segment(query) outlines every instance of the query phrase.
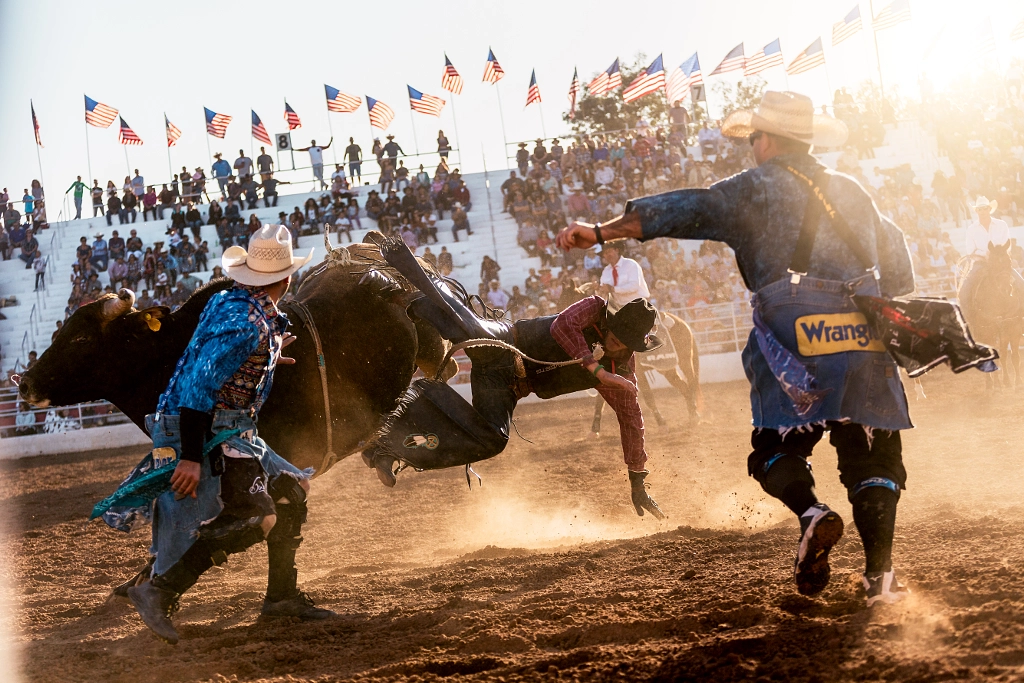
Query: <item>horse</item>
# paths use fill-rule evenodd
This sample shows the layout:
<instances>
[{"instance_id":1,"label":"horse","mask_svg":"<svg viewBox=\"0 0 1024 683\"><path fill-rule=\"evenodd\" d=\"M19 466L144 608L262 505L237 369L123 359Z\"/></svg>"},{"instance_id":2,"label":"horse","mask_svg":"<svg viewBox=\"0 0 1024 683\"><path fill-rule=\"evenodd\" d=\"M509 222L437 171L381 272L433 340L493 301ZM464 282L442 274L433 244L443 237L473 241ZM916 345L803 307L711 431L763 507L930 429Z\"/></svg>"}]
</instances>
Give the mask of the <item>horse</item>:
<instances>
[{"instance_id":1,"label":"horse","mask_svg":"<svg viewBox=\"0 0 1024 683\"><path fill-rule=\"evenodd\" d=\"M1021 387L1021 358L1019 346L1024 332L1024 285L1014 270L1009 253L1009 243L999 246L989 242L987 259L975 262L972 271L961 284L958 292L964 312L975 338L979 341L995 347L1001 355L1007 358L1013 370L1013 388L1018 391ZM1011 387L1009 373L1002 375L1003 387ZM986 389L991 388L993 379L990 373L986 373ZM996 382L998 388L999 379L997 375Z\"/></svg>"}]
</instances>

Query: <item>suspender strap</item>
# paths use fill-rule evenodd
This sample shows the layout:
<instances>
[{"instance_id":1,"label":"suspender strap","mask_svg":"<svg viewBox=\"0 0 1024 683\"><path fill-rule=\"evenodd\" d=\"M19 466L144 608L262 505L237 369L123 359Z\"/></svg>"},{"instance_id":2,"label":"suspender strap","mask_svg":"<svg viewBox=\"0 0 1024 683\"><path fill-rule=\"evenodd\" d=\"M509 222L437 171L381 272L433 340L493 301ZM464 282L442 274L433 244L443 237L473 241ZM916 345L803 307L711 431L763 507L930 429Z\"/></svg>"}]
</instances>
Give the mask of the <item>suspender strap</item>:
<instances>
[{"instance_id":1,"label":"suspender strap","mask_svg":"<svg viewBox=\"0 0 1024 683\"><path fill-rule=\"evenodd\" d=\"M807 184L810 192L801 232L790 267L794 284L798 283L801 276L806 274L818 226L823 211L830 220L832 228L848 247L866 271L871 271L877 280L880 276L874 260L860 242L846 221L829 199L827 194L829 175L824 167L819 168L812 179L788 164L785 169L802 182Z\"/></svg>"}]
</instances>

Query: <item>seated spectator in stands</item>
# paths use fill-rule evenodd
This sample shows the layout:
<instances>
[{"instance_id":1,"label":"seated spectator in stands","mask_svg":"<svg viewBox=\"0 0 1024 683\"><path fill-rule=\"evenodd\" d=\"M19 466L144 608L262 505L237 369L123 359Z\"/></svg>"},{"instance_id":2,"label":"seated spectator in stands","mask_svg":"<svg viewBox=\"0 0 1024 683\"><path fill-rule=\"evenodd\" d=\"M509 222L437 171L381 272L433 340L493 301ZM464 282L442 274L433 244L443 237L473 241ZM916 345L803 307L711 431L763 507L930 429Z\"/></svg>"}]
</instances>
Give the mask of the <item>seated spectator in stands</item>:
<instances>
[{"instance_id":1,"label":"seated spectator in stands","mask_svg":"<svg viewBox=\"0 0 1024 683\"><path fill-rule=\"evenodd\" d=\"M15 420L15 429L14 431L16 436L23 436L39 433L36 424L36 418L28 403L23 401L19 401L17 413Z\"/></svg>"},{"instance_id":2,"label":"seated spectator in stands","mask_svg":"<svg viewBox=\"0 0 1024 683\"><path fill-rule=\"evenodd\" d=\"M398 191L402 191L403 188L409 188L410 182L409 169L404 166L404 161L398 160L398 167L395 171L395 187Z\"/></svg>"},{"instance_id":3,"label":"seated spectator in stands","mask_svg":"<svg viewBox=\"0 0 1024 683\"><path fill-rule=\"evenodd\" d=\"M500 283L496 278L489 281L489 288L487 292L486 297L489 306L496 309L500 309L504 311L508 306L510 298L508 294L500 288Z\"/></svg>"},{"instance_id":4,"label":"seated spectator in stands","mask_svg":"<svg viewBox=\"0 0 1024 683\"><path fill-rule=\"evenodd\" d=\"M0 225L0 257L5 261L11 259L12 251L10 245L9 233L6 228Z\"/></svg>"},{"instance_id":5,"label":"seated spectator in stands","mask_svg":"<svg viewBox=\"0 0 1024 683\"><path fill-rule=\"evenodd\" d=\"M19 224L15 224L9 231L9 248L13 254L14 249L18 249L23 246L27 238L28 229L26 226Z\"/></svg>"},{"instance_id":6,"label":"seated spectator in stands","mask_svg":"<svg viewBox=\"0 0 1024 683\"><path fill-rule=\"evenodd\" d=\"M436 215L431 212L426 212L416 211L416 219L420 225L424 236L424 243L428 243L432 239L434 243L438 243L436 223Z\"/></svg>"},{"instance_id":7,"label":"seated spectator in stands","mask_svg":"<svg viewBox=\"0 0 1024 683\"><path fill-rule=\"evenodd\" d=\"M522 180L518 178L515 171L510 171L510 175L508 179L503 182L500 187L503 197L503 211L510 213L510 208L515 198L515 192L523 188Z\"/></svg>"},{"instance_id":8,"label":"seated spectator in stands","mask_svg":"<svg viewBox=\"0 0 1024 683\"><path fill-rule=\"evenodd\" d=\"M15 226L20 225L21 216L20 212L11 204L4 212L4 227L10 230Z\"/></svg>"},{"instance_id":9,"label":"seated spectator in stands","mask_svg":"<svg viewBox=\"0 0 1024 683\"><path fill-rule=\"evenodd\" d=\"M205 272L208 267L208 263L209 247L208 242L204 240L196 249L195 254L195 263L197 272Z\"/></svg>"},{"instance_id":10,"label":"seated spectator in stands","mask_svg":"<svg viewBox=\"0 0 1024 683\"><path fill-rule=\"evenodd\" d=\"M520 246L526 250L530 257L537 257L537 250L536 243L540 235L540 230L533 222L532 217L528 216L522 223L518 231L517 237L517 241Z\"/></svg>"},{"instance_id":11,"label":"seated spectator in stands","mask_svg":"<svg viewBox=\"0 0 1024 683\"><path fill-rule=\"evenodd\" d=\"M347 226L350 231L352 228L362 230L360 218L360 210L358 202L355 197L350 197L345 208L345 217L347 221Z\"/></svg>"},{"instance_id":12,"label":"seated spectator in stands","mask_svg":"<svg viewBox=\"0 0 1024 683\"><path fill-rule=\"evenodd\" d=\"M263 190L263 199L265 208L277 207L278 195L277 187L282 184L291 184L287 181L281 181L269 176L258 186Z\"/></svg>"},{"instance_id":13,"label":"seated spectator in stands","mask_svg":"<svg viewBox=\"0 0 1024 683\"><path fill-rule=\"evenodd\" d=\"M131 229L129 238L125 243L125 251L126 255L135 254L141 262L143 255L143 241L139 238L135 229Z\"/></svg>"},{"instance_id":14,"label":"seated spectator in stands","mask_svg":"<svg viewBox=\"0 0 1024 683\"><path fill-rule=\"evenodd\" d=\"M240 206L234 202L230 202L224 212L224 217L227 221L229 228L233 230L236 225L243 222L240 211Z\"/></svg>"},{"instance_id":15,"label":"seated spectator in stands","mask_svg":"<svg viewBox=\"0 0 1024 683\"><path fill-rule=\"evenodd\" d=\"M183 235L181 241L176 248L176 257L178 261L179 272L195 272L195 263L194 259L195 251L195 247L190 240L189 235Z\"/></svg>"},{"instance_id":16,"label":"seated spectator in stands","mask_svg":"<svg viewBox=\"0 0 1024 683\"><path fill-rule=\"evenodd\" d=\"M590 206L587 198L583 193L583 186L580 183L572 188L572 193L566 202L569 218L571 221L579 218L588 219L590 214Z\"/></svg>"},{"instance_id":17,"label":"seated spectator in stands","mask_svg":"<svg viewBox=\"0 0 1024 683\"><path fill-rule=\"evenodd\" d=\"M226 249L233 245L233 240L232 231L227 218L222 218L217 224L216 229L218 240L222 250Z\"/></svg>"},{"instance_id":18,"label":"seated spectator in stands","mask_svg":"<svg viewBox=\"0 0 1024 683\"><path fill-rule=\"evenodd\" d=\"M142 262L142 274L147 288L151 290L155 287L157 264L155 253L152 247L147 247Z\"/></svg>"},{"instance_id":19,"label":"seated spectator in stands","mask_svg":"<svg viewBox=\"0 0 1024 683\"><path fill-rule=\"evenodd\" d=\"M76 249L76 257L80 266L88 263L92 256L92 249L87 242L87 238L83 235L80 239L80 243Z\"/></svg>"},{"instance_id":20,"label":"seated spectator in stands","mask_svg":"<svg viewBox=\"0 0 1024 683\"><path fill-rule=\"evenodd\" d=\"M167 184L163 184L162 189L158 196L159 202L157 214L159 219L163 221L164 215L164 211L169 208L172 208L175 202L176 195L174 191L168 188Z\"/></svg>"},{"instance_id":21,"label":"seated spectator in stands","mask_svg":"<svg viewBox=\"0 0 1024 683\"><path fill-rule=\"evenodd\" d=\"M389 161L383 159L379 182L381 189L381 193L386 195L393 190L394 178L394 172Z\"/></svg>"},{"instance_id":22,"label":"seated spectator in stands","mask_svg":"<svg viewBox=\"0 0 1024 683\"><path fill-rule=\"evenodd\" d=\"M103 238L103 233L96 233L92 244L91 255L89 259L90 264L94 266L98 271L103 272L107 270L109 259L108 243Z\"/></svg>"},{"instance_id":23,"label":"seated spectator in stands","mask_svg":"<svg viewBox=\"0 0 1024 683\"><path fill-rule=\"evenodd\" d=\"M167 235L171 233L171 231L176 231L179 235L183 233L186 226L186 222L185 211L181 204L175 204L174 209L171 215L171 223L170 227L167 231Z\"/></svg>"},{"instance_id":24,"label":"seated spectator in stands","mask_svg":"<svg viewBox=\"0 0 1024 683\"><path fill-rule=\"evenodd\" d=\"M388 192L388 195L384 202L383 214L379 220L381 231L389 235L395 228L398 225L401 213L401 201L397 196L397 192L393 189Z\"/></svg>"},{"instance_id":25,"label":"seated spectator in stands","mask_svg":"<svg viewBox=\"0 0 1024 683\"><path fill-rule=\"evenodd\" d=\"M298 239L304 223L304 217L302 212L296 205L292 214L288 218L288 227L292 236L293 248L298 248Z\"/></svg>"},{"instance_id":26,"label":"seated spectator in stands","mask_svg":"<svg viewBox=\"0 0 1024 683\"><path fill-rule=\"evenodd\" d=\"M215 199L210 205L208 211L207 224L217 226L223 216L223 209Z\"/></svg>"},{"instance_id":27,"label":"seated spectator in stands","mask_svg":"<svg viewBox=\"0 0 1024 683\"><path fill-rule=\"evenodd\" d=\"M143 210L144 223L148 220L148 214L152 213L154 220L158 220L157 195L153 187L149 186L141 199Z\"/></svg>"},{"instance_id":28,"label":"seated spectator in stands","mask_svg":"<svg viewBox=\"0 0 1024 683\"><path fill-rule=\"evenodd\" d=\"M227 188L228 200L229 205L237 203L240 209L243 207L241 198L242 194L242 188L240 184L236 179L235 176L230 176Z\"/></svg>"},{"instance_id":29,"label":"seated spectator in stands","mask_svg":"<svg viewBox=\"0 0 1024 683\"><path fill-rule=\"evenodd\" d=\"M234 245L246 247L250 236L248 224L247 224L239 217L237 221L231 224L230 231Z\"/></svg>"},{"instance_id":30,"label":"seated spectator in stands","mask_svg":"<svg viewBox=\"0 0 1024 683\"><path fill-rule=\"evenodd\" d=\"M118 216L119 224L123 224L125 223L121 200L118 196L115 192L108 197L107 204L108 214L107 212L106 218L108 226L112 226L112 216Z\"/></svg>"},{"instance_id":31,"label":"seated spectator in stands","mask_svg":"<svg viewBox=\"0 0 1024 683\"><path fill-rule=\"evenodd\" d=\"M366 201L365 210L368 217L377 222L383 214L384 210L384 204L379 194L376 190L371 190Z\"/></svg>"},{"instance_id":32,"label":"seated spectator in stands","mask_svg":"<svg viewBox=\"0 0 1024 683\"><path fill-rule=\"evenodd\" d=\"M142 278L141 263L135 252L128 255L127 268L127 274L124 276L127 283L126 287L134 291L137 289L137 285Z\"/></svg>"},{"instance_id":33,"label":"seated spectator in stands","mask_svg":"<svg viewBox=\"0 0 1024 683\"><path fill-rule=\"evenodd\" d=\"M501 267L497 262L485 254L481 262L480 277L482 283L487 283L493 280L498 280Z\"/></svg>"},{"instance_id":34,"label":"seated spectator in stands","mask_svg":"<svg viewBox=\"0 0 1024 683\"><path fill-rule=\"evenodd\" d=\"M183 271L183 274L177 283L178 287L182 287L191 295L196 289L202 285L202 281L190 271Z\"/></svg>"},{"instance_id":35,"label":"seated spectator in stands","mask_svg":"<svg viewBox=\"0 0 1024 683\"><path fill-rule=\"evenodd\" d=\"M525 220L532 219L532 208L522 191L517 190L513 201L510 208L510 212L515 219L517 223L521 228Z\"/></svg>"},{"instance_id":36,"label":"seated spectator in stands","mask_svg":"<svg viewBox=\"0 0 1024 683\"><path fill-rule=\"evenodd\" d=\"M189 297L190 293L185 286L183 281L178 281L170 296L172 311L175 310L185 303Z\"/></svg>"},{"instance_id":37,"label":"seated spectator in stands","mask_svg":"<svg viewBox=\"0 0 1024 683\"><path fill-rule=\"evenodd\" d=\"M453 221L452 232L455 242L459 242L458 230L465 230L468 236L473 234L466 212L460 203L456 202L453 207L452 219Z\"/></svg>"},{"instance_id":38,"label":"seated spectator in stands","mask_svg":"<svg viewBox=\"0 0 1024 683\"><path fill-rule=\"evenodd\" d=\"M129 189L124 192L122 203L122 211L124 218L122 223L135 223L137 216L137 206L138 202L136 197L132 191ZM131 220L129 222L129 216Z\"/></svg>"},{"instance_id":39,"label":"seated spectator in stands","mask_svg":"<svg viewBox=\"0 0 1024 683\"><path fill-rule=\"evenodd\" d=\"M407 223L401 226L401 237L402 239L411 251L415 251L419 246L419 239L411 224Z\"/></svg>"},{"instance_id":40,"label":"seated spectator in stands","mask_svg":"<svg viewBox=\"0 0 1024 683\"><path fill-rule=\"evenodd\" d=\"M162 263L158 263L156 267L156 271L154 291L154 296L158 299L163 299L170 296L170 279Z\"/></svg>"},{"instance_id":41,"label":"seated spectator in stands","mask_svg":"<svg viewBox=\"0 0 1024 683\"><path fill-rule=\"evenodd\" d=\"M200 212L192 202L190 202L184 217L186 226L190 229L197 244L201 239L201 230L203 223L202 217Z\"/></svg>"},{"instance_id":42,"label":"seated spectator in stands","mask_svg":"<svg viewBox=\"0 0 1024 683\"><path fill-rule=\"evenodd\" d=\"M109 260L112 261L125 256L126 243L124 239L120 237L117 230L112 230L112 236L108 242Z\"/></svg>"},{"instance_id":43,"label":"seated spectator in stands","mask_svg":"<svg viewBox=\"0 0 1024 683\"><path fill-rule=\"evenodd\" d=\"M460 179L454 190L452 190L452 197L453 201L462 205L466 211L472 211L471 194L464 181Z\"/></svg>"},{"instance_id":44,"label":"seated spectator in stands","mask_svg":"<svg viewBox=\"0 0 1024 683\"><path fill-rule=\"evenodd\" d=\"M122 255L113 260L109 268L109 281L111 286L115 291L122 287L129 287L126 281L128 273L128 267Z\"/></svg>"},{"instance_id":45,"label":"seated spectator in stands","mask_svg":"<svg viewBox=\"0 0 1024 683\"><path fill-rule=\"evenodd\" d=\"M148 289L143 289L141 295L137 298L135 306L137 310L144 310L152 307L155 305L152 297L150 297Z\"/></svg>"},{"instance_id":46,"label":"seated spectator in stands","mask_svg":"<svg viewBox=\"0 0 1024 683\"><path fill-rule=\"evenodd\" d=\"M315 198L311 197L306 200L303 206L303 224L309 226L308 233L314 233L319 232L319 227L322 221L322 218L319 206Z\"/></svg>"},{"instance_id":47,"label":"seated spectator in stands","mask_svg":"<svg viewBox=\"0 0 1024 683\"><path fill-rule=\"evenodd\" d=\"M249 220L246 225L247 232L250 237L262 227L262 223L257 215L254 213L250 215Z\"/></svg>"},{"instance_id":48,"label":"seated spectator in stands","mask_svg":"<svg viewBox=\"0 0 1024 683\"><path fill-rule=\"evenodd\" d=\"M439 272L446 277L451 274L453 270L453 259L451 254L445 246L441 246L441 251L437 256L437 263Z\"/></svg>"},{"instance_id":49,"label":"seated spectator in stands","mask_svg":"<svg viewBox=\"0 0 1024 683\"><path fill-rule=\"evenodd\" d=\"M248 210L252 210L257 207L258 197L258 193L257 191L259 186L251 175L242 180L240 184L240 189L245 198Z\"/></svg>"}]
</instances>

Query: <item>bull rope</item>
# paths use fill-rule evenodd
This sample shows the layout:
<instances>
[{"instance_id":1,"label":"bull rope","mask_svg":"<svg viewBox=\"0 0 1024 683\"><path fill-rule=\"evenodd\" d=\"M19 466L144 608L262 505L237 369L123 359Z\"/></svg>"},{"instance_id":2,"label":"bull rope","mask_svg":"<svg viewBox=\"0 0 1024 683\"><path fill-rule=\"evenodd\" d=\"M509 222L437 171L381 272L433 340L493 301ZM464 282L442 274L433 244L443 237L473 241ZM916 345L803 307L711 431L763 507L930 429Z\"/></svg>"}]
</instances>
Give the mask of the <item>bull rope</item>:
<instances>
[{"instance_id":1,"label":"bull rope","mask_svg":"<svg viewBox=\"0 0 1024 683\"><path fill-rule=\"evenodd\" d=\"M452 346L441 363L434 379L440 380L444 368L455 353L466 348L490 346L512 352L527 361L552 368L566 367L573 365L580 365L581 361L577 359L568 361L554 362L538 360L530 357L516 347L500 340L492 339L471 339Z\"/></svg>"},{"instance_id":2,"label":"bull rope","mask_svg":"<svg viewBox=\"0 0 1024 683\"><path fill-rule=\"evenodd\" d=\"M295 300L288 302L294 309L306 328L310 331L316 349L318 369L320 376L323 396L327 441L327 450L324 456L321 466L313 476L324 472L337 461L338 457L333 450L333 431L329 398L328 383L325 359L319 334L307 306L301 302Z\"/></svg>"}]
</instances>

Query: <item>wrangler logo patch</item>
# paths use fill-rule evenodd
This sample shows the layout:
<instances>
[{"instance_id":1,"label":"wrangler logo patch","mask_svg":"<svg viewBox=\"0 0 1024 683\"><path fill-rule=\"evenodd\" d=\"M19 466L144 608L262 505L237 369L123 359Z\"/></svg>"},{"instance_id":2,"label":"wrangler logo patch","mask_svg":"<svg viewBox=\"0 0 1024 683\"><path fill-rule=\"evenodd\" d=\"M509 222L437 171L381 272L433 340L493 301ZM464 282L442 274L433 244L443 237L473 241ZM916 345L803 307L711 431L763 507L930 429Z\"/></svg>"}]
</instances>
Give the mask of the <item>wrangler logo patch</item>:
<instances>
[{"instance_id":1,"label":"wrangler logo patch","mask_svg":"<svg viewBox=\"0 0 1024 683\"><path fill-rule=\"evenodd\" d=\"M885 352L884 346L867 321L864 315L858 312L837 314L818 314L803 316L795 320L795 330L799 353L804 356L818 356L853 351Z\"/></svg>"}]
</instances>

